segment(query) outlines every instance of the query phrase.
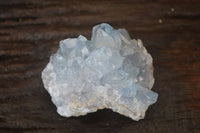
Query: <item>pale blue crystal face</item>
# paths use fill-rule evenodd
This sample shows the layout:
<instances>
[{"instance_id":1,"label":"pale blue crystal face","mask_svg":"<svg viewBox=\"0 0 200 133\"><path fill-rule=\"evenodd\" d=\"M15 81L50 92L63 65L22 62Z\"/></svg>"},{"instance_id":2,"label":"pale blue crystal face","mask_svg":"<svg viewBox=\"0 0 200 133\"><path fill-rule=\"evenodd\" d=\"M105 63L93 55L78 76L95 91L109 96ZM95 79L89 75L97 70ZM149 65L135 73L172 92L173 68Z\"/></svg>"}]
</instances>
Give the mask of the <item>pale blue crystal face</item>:
<instances>
[{"instance_id":1,"label":"pale blue crystal face","mask_svg":"<svg viewBox=\"0 0 200 133\"><path fill-rule=\"evenodd\" d=\"M119 32L118 32L109 25L104 23L96 26L95 25L92 31L92 36L91 40L94 45L96 48L100 48L104 46L109 47L114 49L117 48L115 49L120 49L121 43L120 35Z\"/></svg>"},{"instance_id":2,"label":"pale blue crystal face","mask_svg":"<svg viewBox=\"0 0 200 133\"><path fill-rule=\"evenodd\" d=\"M98 109L109 108L114 111L129 117L135 120L138 120L143 118L148 107L157 101L158 94L150 90L152 87L154 82L152 64L152 58L145 48L140 40L131 39L128 33L125 29L120 29L116 30L108 24L104 23L93 27L91 40L87 40L85 37L80 35L78 38L71 38L60 41L60 47L57 52L51 56L50 61L42 73L43 84L52 97L52 100L57 107L57 110L59 114L66 117L84 115L90 112L94 112Z\"/></svg>"}]
</instances>

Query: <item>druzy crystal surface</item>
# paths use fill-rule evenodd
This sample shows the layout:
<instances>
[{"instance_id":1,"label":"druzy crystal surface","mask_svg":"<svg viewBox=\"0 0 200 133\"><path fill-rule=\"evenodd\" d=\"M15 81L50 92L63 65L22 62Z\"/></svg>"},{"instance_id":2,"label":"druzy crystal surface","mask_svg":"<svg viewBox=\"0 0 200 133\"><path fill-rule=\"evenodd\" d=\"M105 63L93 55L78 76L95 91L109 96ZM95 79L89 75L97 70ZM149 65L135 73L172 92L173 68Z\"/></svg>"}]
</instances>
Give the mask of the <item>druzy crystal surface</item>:
<instances>
[{"instance_id":1,"label":"druzy crystal surface","mask_svg":"<svg viewBox=\"0 0 200 133\"><path fill-rule=\"evenodd\" d=\"M134 120L138 120L144 118L146 111L150 105L156 102L158 95L154 92L151 89L154 83L152 60L151 55L147 51L140 40L131 39L128 33L125 29L120 29L116 30L108 24L103 23L93 27L91 40L87 40L84 36L81 35L77 38L71 38L60 41L60 47L57 52L50 57L50 60L46 67L42 73L42 78L44 86L51 96L53 102L56 106L59 114L66 117L84 115L88 113L97 111L99 109L108 108L114 111L131 118Z\"/></svg>"}]
</instances>

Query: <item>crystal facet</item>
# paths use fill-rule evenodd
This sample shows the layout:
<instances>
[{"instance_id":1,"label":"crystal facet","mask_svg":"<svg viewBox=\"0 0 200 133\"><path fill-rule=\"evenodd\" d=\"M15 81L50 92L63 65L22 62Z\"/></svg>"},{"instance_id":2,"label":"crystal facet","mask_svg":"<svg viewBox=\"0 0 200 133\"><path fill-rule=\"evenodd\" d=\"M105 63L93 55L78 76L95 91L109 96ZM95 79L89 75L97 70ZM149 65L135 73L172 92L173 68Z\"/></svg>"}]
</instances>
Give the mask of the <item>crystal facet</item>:
<instances>
[{"instance_id":1,"label":"crystal facet","mask_svg":"<svg viewBox=\"0 0 200 133\"><path fill-rule=\"evenodd\" d=\"M144 118L147 108L152 104L156 102L158 94L150 90L154 83L152 60L151 55L147 51L140 40L131 39L128 33L125 29L120 29L116 30L108 24L103 23L93 27L91 40L87 40L84 36L81 35L77 38L71 38L60 41L60 47L57 52L50 57L50 61L42 73L42 78L44 86L51 96L53 102L56 106L59 114L66 117L84 115L90 112L94 112L99 109L107 108L131 118L134 120L138 120Z\"/></svg>"}]
</instances>

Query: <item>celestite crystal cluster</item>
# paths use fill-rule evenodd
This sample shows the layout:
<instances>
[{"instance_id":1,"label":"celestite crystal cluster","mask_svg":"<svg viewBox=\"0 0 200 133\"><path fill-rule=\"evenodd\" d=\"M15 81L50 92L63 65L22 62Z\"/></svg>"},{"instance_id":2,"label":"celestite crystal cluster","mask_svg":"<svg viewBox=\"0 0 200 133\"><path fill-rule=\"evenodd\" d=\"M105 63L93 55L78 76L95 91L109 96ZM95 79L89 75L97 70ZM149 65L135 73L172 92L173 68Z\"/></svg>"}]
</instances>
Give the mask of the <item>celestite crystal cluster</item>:
<instances>
[{"instance_id":1,"label":"celestite crystal cluster","mask_svg":"<svg viewBox=\"0 0 200 133\"><path fill-rule=\"evenodd\" d=\"M128 33L125 29L114 30L109 24L103 23L93 27L91 40L87 40L84 36L81 35L77 38L71 38L60 41L60 47L57 52L50 57L50 61L42 73L42 78L44 86L51 96L53 102L56 106L59 114L66 117L84 115L90 112L94 112L100 109L107 108L131 118L134 120L138 120L144 118L147 108L152 104L156 102L158 95L154 92L151 89L154 83L152 60L151 55L147 51L140 40L131 39Z\"/></svg>"}]
</instances>

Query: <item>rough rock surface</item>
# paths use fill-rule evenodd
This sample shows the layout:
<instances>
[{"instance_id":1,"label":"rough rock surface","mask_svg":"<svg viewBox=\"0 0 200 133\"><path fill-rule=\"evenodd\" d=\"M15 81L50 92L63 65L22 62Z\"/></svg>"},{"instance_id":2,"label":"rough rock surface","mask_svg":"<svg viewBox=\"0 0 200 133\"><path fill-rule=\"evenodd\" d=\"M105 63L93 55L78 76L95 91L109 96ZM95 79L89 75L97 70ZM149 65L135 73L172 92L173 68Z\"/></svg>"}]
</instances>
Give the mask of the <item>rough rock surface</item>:
<instances>
[{"instance_id":1,"label":"rough rock surface","mask_svg":"<svg viewBox=\"0 0 200 133\"><path fill-rule=\"evenodd\" d=\"M91 40L87 40L85 37L80 35L78 38L71 38L60 41L60 47L57 52L50 57L50 61L42 73L42 78L44 86L51 96L53 102L56 106L59 114L67 117L84 115L90 112L94 112L99 109L107 108L131 118L134 120L138 120L144 118L146 111L150 105L156 102L158 95L150 90L154 83L153 73L152 58L148 53L140 40L131 39L128 33L125 29L114 30L109 24L103 23L93 27Z\"/></svg>"}]
</instances>

